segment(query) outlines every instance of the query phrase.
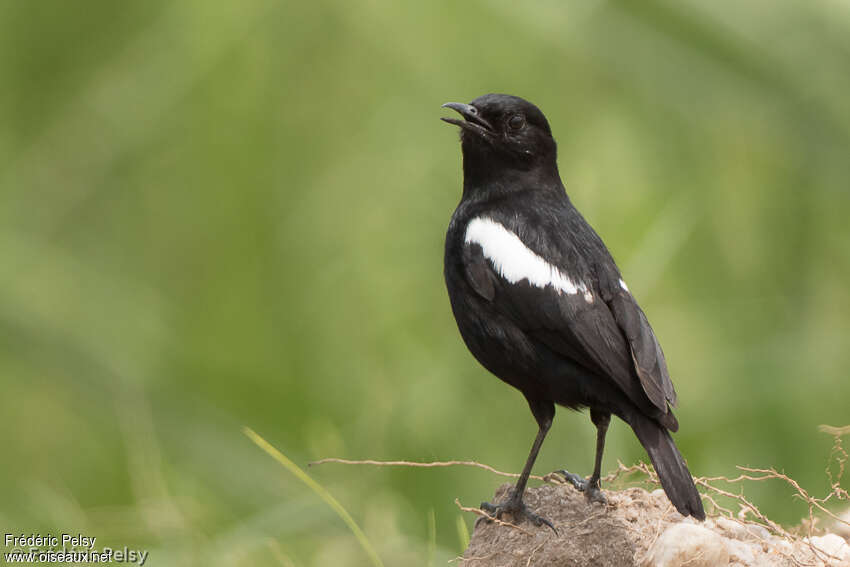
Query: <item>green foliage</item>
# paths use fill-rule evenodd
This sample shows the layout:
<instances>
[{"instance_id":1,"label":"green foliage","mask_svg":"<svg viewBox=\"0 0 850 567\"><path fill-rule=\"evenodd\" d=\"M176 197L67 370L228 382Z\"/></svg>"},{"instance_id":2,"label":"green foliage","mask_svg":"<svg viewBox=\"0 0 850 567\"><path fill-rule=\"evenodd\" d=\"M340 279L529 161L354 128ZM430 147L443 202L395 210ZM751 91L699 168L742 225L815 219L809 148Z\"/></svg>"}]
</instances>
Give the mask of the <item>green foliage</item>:
<instances>
[{"instance_id":1,"label":"green foliage","mask_svg":"<svg viewBox=\"0 0 850 567\"><path fill-rule=\"evenodd\" d=\"M717 3L683 2L418 2L109 2L0 3L0 403L4 466L0 468L0 520L14 531L83 531L105 545L147 547L152 565L367 565L356 540L325 505L242 436L242 425L261 431L299 465L326 456L384 459L477 459L507 471L520 469L536 428L521 396L485 373L464 349L452 320L440 272L444 229L460 194L460 153L454 129L439 121L441 103L496 91L522 95L544 108L559 142L560 168L572 198L606 240L662 341L680 397L678 444L697 475L731 474L736 464L782 469L814 493L824 493L830 440L816 426L850 422L850 222L850 11L843 2ZM370 469L325 465L313 474L350 511L387 564L424 564L433 551L435 566L459 553L456 496L468 506L489 498L501 480L476 470ZM561 410L535 469L591 470L594 432L586 416ZM786 490L763 483L748 493L774 519L794 523L805 513ZM609 437L605 468L644 457L631 432L616 422ZM435 545L426 513L434 508Z\"/></svg>"}]
</instances>

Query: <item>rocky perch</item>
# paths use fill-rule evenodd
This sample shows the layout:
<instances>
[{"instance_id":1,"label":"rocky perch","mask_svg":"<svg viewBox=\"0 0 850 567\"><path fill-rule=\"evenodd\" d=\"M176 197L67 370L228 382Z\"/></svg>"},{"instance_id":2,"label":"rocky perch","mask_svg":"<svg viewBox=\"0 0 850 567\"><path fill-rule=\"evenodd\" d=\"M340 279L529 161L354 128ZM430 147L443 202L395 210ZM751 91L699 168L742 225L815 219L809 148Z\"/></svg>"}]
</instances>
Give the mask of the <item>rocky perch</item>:
<instances>
[{"instance_id":1,"label":"rocky perch","mask_svg":"<svg viewBox=\"0 0 850 567\"><path fill-rule=\"evenodd\" d=\"M620 491L605 491L609 505L589 504L582 495L569 486L547 484L526 490L525 501L530 509L552 521L558 530L558 535L546 527L536 527L526 522L515 526L478 521L460 565L471 567L564 567L568 566L623 567L633 566L672 567L706 567L731 566L784 567L808 566L850 567L850 533L843 524L832 533L795 538L772 533L763 526L721 516L711 517L702 523L683 517L674 509L660 489L650 492L640 488L630 488ZM512 485L504 484L496 493L496 501L505 499ZM513 522L512 517L505 515L502 521Z\"/></svg>"}]
</instances>

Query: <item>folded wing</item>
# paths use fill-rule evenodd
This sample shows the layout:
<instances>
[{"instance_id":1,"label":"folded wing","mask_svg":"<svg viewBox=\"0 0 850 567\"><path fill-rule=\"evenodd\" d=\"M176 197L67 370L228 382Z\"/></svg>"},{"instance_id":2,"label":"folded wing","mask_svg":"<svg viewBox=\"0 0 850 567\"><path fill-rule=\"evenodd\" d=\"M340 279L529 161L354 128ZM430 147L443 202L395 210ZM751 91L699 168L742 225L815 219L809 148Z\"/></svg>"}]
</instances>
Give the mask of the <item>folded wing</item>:
<instances>
[{"instance_id":1,"label":"folded wing","mask_svg":"<svg viewBox=\"0 0 850 567\"><path fill-rule=\"evenodd\" d=\"M678 425L668 406L676 404L676 396L661 348L644 314L622 281L611 259L611 266L588 266L577 257L571 275L564 265L552 265L504 225L491 219L475 218L468 226L465 236L463 258L466 278L475 291L507 316L530 337L541 342L551 350L587 368L592 374L610 377L643 412L675 431ZM541 235L537 235L537 244L557 249L558 243L540 242Z\"/></svg>"}]
</instances>

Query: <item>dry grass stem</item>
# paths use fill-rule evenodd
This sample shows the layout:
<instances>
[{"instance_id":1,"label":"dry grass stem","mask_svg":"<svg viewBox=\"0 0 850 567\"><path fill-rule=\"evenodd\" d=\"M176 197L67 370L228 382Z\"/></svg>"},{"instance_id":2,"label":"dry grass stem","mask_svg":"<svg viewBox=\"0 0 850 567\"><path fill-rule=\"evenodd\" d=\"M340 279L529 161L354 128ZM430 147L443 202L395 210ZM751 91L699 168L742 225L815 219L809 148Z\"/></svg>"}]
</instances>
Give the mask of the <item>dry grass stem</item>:
<instances>
[{"instance_id":1,"label":"dry grass stem","mask_svg":"<svg viewBox=\"0 0 850 567\"><path fill-rule=\"evenodd\" d=\"M308 463L308 466L319 465L329 463L334 463L350 465L367 465L383 467L394 466L398 466L420 468L437 468L457 466L477 467L498 475L513 478L518 478L520 474L500 471L488 465L474 461L446 461L424 462L400 461L358 460L352 460L337 458L326 458ZM531 474L528 478L543 481L544 477Z\"/></svg>"},{"instance_id":2,"label":"dry grass stem","mask_svg":"<svg viewBox=\"0 0 850 567\"><path fill-rule=\"evenodd\" d=\"M533 559L536 553L547 543L548 539L549 538L546 538L538 545L534 548L530 554L526 563L526 567L530 567Z\"/></svg>"},{"instance_id":3,"label":"dry grass stem","mask_svg":"<svg viewBox=\"0 0 850 567\"><path fill-rule=\"evenodd\" d=\"M455 503L461 511L473 513L484 519L495 522L497 524L506 527L512 528L520 532L533 537L534 534L516 525L502 520L493 516L478 508L468 507L463 506L456 497Z\"/></svg>"}]
</instances>

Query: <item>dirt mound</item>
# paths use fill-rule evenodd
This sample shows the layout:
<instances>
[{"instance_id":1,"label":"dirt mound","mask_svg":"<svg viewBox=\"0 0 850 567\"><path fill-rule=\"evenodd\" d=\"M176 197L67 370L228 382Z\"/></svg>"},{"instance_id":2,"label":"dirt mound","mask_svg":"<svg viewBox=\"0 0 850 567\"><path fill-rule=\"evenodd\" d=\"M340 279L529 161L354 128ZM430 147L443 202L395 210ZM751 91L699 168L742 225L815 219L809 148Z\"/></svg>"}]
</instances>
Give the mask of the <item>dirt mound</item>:
<instances>
[{"instance_id":1,"label":"dirt mound","mask_svg":"<svg viewBox=\"0 0 850 567\"><path fill-rule=\"evenodd\" d=\"M589 504L581 493L569 486L547 484L527 490L525 500L530 509L552 521L558 531L557 536L547 527L536 527L527 522L514 526L478 521L461 565L480 567L565 567L570 566L621 567L636 566L679 567L757 566L762 567L809 566L850 567L850 544L842 537L833 533L793 540L769 532L765 527L724 517L713 517L701 523L681 516L672 506L660 489L650 492L640 488L630 488L620 491L605 491L609 505ZM496 501L506 499L512 485L506 484L497 489ZM513 519L506 515L503 520L510 523Z\"/></svg>"}]
</instances>

